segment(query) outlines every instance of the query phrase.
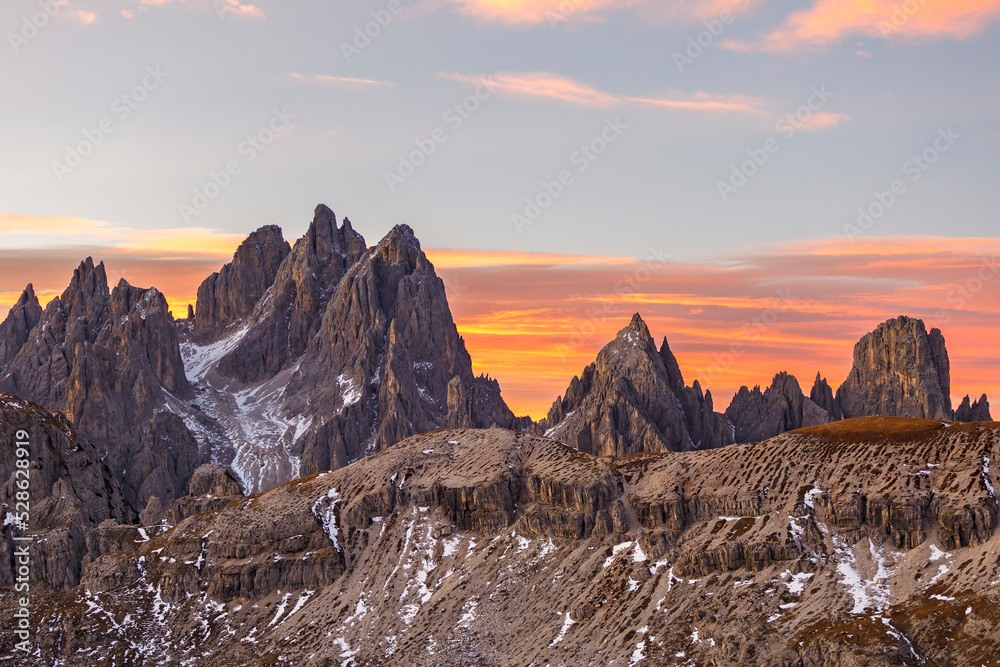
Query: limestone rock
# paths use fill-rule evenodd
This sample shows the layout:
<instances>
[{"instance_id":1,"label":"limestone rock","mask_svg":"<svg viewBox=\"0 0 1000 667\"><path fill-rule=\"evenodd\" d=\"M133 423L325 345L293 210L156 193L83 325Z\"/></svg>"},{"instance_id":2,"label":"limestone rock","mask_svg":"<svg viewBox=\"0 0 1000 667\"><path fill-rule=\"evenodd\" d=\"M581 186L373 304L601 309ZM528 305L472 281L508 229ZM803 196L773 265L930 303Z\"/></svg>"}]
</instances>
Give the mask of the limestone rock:
<instances>
[{"instance_id":1,"label":"limestone rock","mask_svg":"<svg viewBox=\"0 0 1000 667\"><path fill-rule=\"evenodd\" d=\"M280 227L272 225L262 227L254 232L238 247L231 263L227 264L218 272L211 275L203 281L198 290L193 331L198 335L217 334L230 324L248 317L256 304L273 283L281 264L291 251L290 245L283 238Z\"/></svg>"},{"instance_id":2,"label":"limestone rock","mask_svg":"<svg viewBox=\"0 0 1000 667\"><path fill-rule=\"evenodd\" d=\"M4 372L9 364L27 341L31 332L41 319L42 309L34 293L33 286L29 284L9 312L6 318L0 325L0 375Z\"/></svg>"},{"instance_id":3,"label":"limestone rock","mask_svg":"<svg viewBox=\"0 0 1000 667\"><path fill-rule=\"evenodd\" d=\"M950 391L950 365L943 335L937 328L928 333L922 320L902 316L883 323L859 341L854 349L854 365L843 385L838 389L837 399L846 416L890 415L904 417L935 419L952 419Z\"/></svg>"},{"instance_id":4,"label":"limestone rock","mask_svg":"<svg viewBox=\"0 0 1000 667\"><path fill-rule=\"evenodd\" d=\"M144 289L131 286L123 278L113 291L109 291L104 266L89 258L80 265L64 293L50 302L30 335L0 379L0 388L63 413L96 448L118 479L131 505L142 507L150 494L172 498L187 485L187 477L205 455L177 416L163 412L167 404L193 398L194 392L186 377L180 353L176 327L164 296L154 288Z\"/></svg>"},{"instance_id":5,"label":"limestone rock","mask_svg":"<svg viewBox=\"0 0 1000 667\"><path fill-rule=\"evenodd\" d=\"M762 392L759 386L750 391L744 385L734 397L725 414L735 429L735 441L742 443L762 441L788 431L827 423L831 421L829 413L809 398L804 397L797 379L784 371L775 376L770 387Z\"/></svg>"},{"instance_id":6,"label":"limestone rock","mask_svg":"<svg viewBox=\"0 0 1000 667\"><path fill-rule=\"evenodd\" d=\"M320 204L306 233L282 260L265 298L258 301L246 323L248 331L218 365L220 373L244 382L254 382L272 377L292 359L300 357L317 331L324 311L336 286L352 265L368 253L363 236L354 231L346 217L339 229L334 214L327 206Z\"/></svg>"},{"instance_id":7,"label":"limestone rock","mask_svg":"<svg viewBox=\"0 0 1000 667\"><path fill-rule=\"evenodd\" d=\"M966 395L958 409L955 412L955 420L964 422L992 421L989 403L986 395L984 393L979 399L970 403L970 397Z\"/></svg>"},{"instance_id":8,"label":"limestone rock","mask_svg":"<svg viewBox=\"0 0 1000 667\"><path fill-rule=\"evenodd\" d=\"M585 368L581 375L573 378L565 394L554 403L547 417L538 427L547 434L589 454L619 456L639 452L685 451L696 448L709 448L731 443L731 433L723 417L712 412L711 396L703 397L699 387L686 389L676 362L665 340L659 352L643 320L636 313L627 327L621 330L613 341L601 350L595 362Z\"/></svg>"},{"instance_id":9,"label":"limestone rock","mask_svg":"<svg viewBox=\"0 0 1000 667\"><path fill-rule=\"evenodd\" d=\"M32 577L60 590L72 588L79 583L82 570L99 552L88 547L90 533L106 520L133 522L135 514L117 481L101 460L92 444L61 415L7 393L0 393L0 440L5 443L0 449L0 501L6 518L3 529L4 539L0 540L0 561L12 563L12 551L21 544L12 540L13 517L27 511L29 518L26 530L17 530L16 535L36 534L32 547ZM30 504L17 507L18 481L25 479L17 474L17 442L25 442L31 466L29 484ZM13 585L12 568L3 568L0 572L0 587Z\"/></svg>"}]
</instances>

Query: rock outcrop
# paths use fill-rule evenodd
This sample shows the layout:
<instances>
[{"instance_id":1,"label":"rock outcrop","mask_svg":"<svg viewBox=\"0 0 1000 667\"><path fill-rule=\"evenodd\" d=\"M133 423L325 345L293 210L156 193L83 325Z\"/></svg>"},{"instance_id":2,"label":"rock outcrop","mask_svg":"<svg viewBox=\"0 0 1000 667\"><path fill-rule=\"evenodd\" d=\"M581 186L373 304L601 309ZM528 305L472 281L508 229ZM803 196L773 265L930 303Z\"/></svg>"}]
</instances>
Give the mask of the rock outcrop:
<instances>
[{"instance_id":1,"label":"rock outcrop","mask_svg":"<svg viewBox=\"0 0 1000 667\"><path fill-rule=\"evenodd\" d=\"M0 439L4 444L0 449L0 500L5 518L0 546L0 562L11 565L15 549L26 543L13 539L18 536L35 535L31 545L31 578L46 583L59 591L79 585L82 569L102 554L96 530L103 521L134 523L135 514L116 479L101 461L97 451L61 414L48 412L39 406L7 393L0 393ZM0 587L12 587L15 567L0 567ZM28 516L27 525L18 527L17 517ZM30 462L30 468L18 467L18 460ZM18 447L26 451L26 456L18 456Z\"/></svg>"},{"instance_id":2,"label":"rock outcrop","mask_svg":"<svg viewBox=\"0 0 1000 667\"><path fill-rule=\"evenodd\" d=\"M955 420L964 422L992 421L990 410L990 406L986 395L984 393L979 399L970 403L970 398L967 394L961 404L955 411Z\"/></svg>"},{"instance_id":3,"label":"rock outcrop","mask_svg":"<svg viewBox=\"0 0 1000 667\"><path fill-rule=\"evenodd\" d=\"M818 405L812 399L804 397L797 379L784 371L774 377L771 386L762 392L758 385L749 391L744 385L734 397L725 415L734 428L735 440L740 443L759 442L776 436L787 431L824 424L832 421L829 412Z\"/></svg>"},{"instance_id":4,"label":"rock outcrop","mask_svg":"<svg viewBox=\"0 0 1000 667\"><path fill-rule=\"evenodd\" d=\"M271 378L291 360L301 356L318 330L322 317L333 291L351 266L368 253L363 236L354 231L348 218L338 229L334 213L322 203L316 209L306 234L282 260L270 288L262 299L258 300L246 324L247 331L216 367L221 374L244 383L257 382Z\"/></svg>"},{"instance_id":5,"label":"rock outcrop","mask_svg":"<svg viewBox=\"0 0 1000 667\"><path fill-rule=\"evenodd\" d=\"M290 245L284 240L280 227L272 225L262 227L254 232L238 247L231 262L204 280L198 289L194 323L194 332L200 336L217 334L234 322L241 321L250 315L255 305L274 282L279 267L291 251Z\"/></svg>"},{"instance_id":6,"label":"rock outcrop","mask_svg":"<svg viewBox=\"0 0 1000 667\"><path fill-rule=\"evenodd\" d=\"M844 418L843 410L838 402L832 389L825 378L823 379L818 371L809 397L812 402L828 413L830 421L838 421Z\"/></svg>"},{"instance_id":7,"label":"rock outcrop","mask_svg":"<svg viewBox=\"0 0 1000 667\"><path fill-rule=\"evenodd\" d=\"M409 665L672 664L678 661L722 665L804 665L992 664L995 657L998 590L996 476L987 463L1000 457L1000 426L889 418L862 418L805 429L757 444L706 451L595 458L543 438L505 430L452 430L418 435L346 469L312 475L186 518L174 527L86 565L81 588L56 595L39 589L38 649L24 664L49 664L74 657L84 636L89 663L197 660L222 667L274 664L405 664ZM191 492L234 490L209 468ZM127 535L128 528L107 525L102 533L109 546ZM0 595L0 615L9 614L10 598Z\"/></svg>"},{"instance_id":8,"label":"rock outcrop","mask_svg":"<svg viewBox=\"0 0 1000 667\"><path fill-rule=\"evenodd\" d=\"M601 456L620 456L640 452L686 451L697 448L711 448L732 443L732 434L724 417L713 412L711 395L702 396L700 386L685 388L678 366L665 339L659 352L642 318L637 314L598 355L597 359L572 380L564 396L556 400L539 429L585 453Z\"/></svg>"},{"instance_id":9,"label":"rock outcrop","mask_svg":"<svg viewBox=\"0 0 1000 667\"><path fill-rule=\"evenodd\" d=\"M857 343L854 349L854 365L847 378L837 392L837 400L847 417L881 415L933 419L952 419L950 390L950 365L943 335L938 329L932 329L928 334L923 321L903 316L883 323Z\"/></svg>"},{"instance_id":10,"label":"rock outcrop","mask_svg":"<svg viewBox=\"0 0 1000 667\"><path fill-rule=\"evenodd\" d=\"M200 390L186 418L207 417L212 423L202 424L201 440L222 443L212 448L214 460L230 467L250 494L310 472L338 468L390 446L411 435L445 426L527 428L531 420L515 417L503 401L497 381L473 375L471 359L453 321L443 285L409 227L397 226L376 246L369 249L346 218L339 227L331 210L320 204L307 231L277 269L273 284L254 306L245 323L211 339L186 332L183 348L191 380Z\"/></svg>"},{"instance_id":11,"label":"rock outcrop","mask_svg":"<svg viewBox=\"0 0 1000 667\"><path fill-rule=\"evenodd\" d=\"M0 376L4 373L7 367L28 340L30 333L41 319L42 309L30 283L9 312L6 318L0 325Z\"/></svg>"},{"instance_id":12,"label":"rock outcrop","mask_svg":"<svg viewBox=\"0 0 1000 667\"><path fill-rule=\"evenodd\" d=\"M131 286L123 278L113 291L109 291L104 266L88 258L75 271L72 281L62 295L52 300L0 380L0 388L63 414L95 446L120 483L130 504L141 508L152 494L171 499L185 488L189 476L205 456L179 417L166 411L168 404L192 399L195 395L186 377L179 349L176 327L163 295L154 288L144 289Z\"/></svg>"}]
</instances>

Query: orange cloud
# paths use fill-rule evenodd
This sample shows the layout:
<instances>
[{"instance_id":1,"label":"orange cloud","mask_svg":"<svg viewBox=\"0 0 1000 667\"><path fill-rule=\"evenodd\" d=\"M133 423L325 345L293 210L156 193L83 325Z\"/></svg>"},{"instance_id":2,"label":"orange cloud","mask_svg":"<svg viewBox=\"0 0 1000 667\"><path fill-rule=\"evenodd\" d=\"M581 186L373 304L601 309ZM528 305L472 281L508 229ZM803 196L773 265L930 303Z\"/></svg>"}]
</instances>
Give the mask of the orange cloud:
<instances>
[{"instance_id":1,"label":"orange cloud","mask_svg":"<svg viewBox=\"0 0 1000 667\"><path fill-rule=\"evenodd\" d=\"M573 261L556 254L548 264L534 252L523 260L487 252L479 263L475 251L447 251L457 262L434 262L449 289L451 308L478 371L498 377L508 402L517 413L543 417L554 399L636 311L642 313L655 337L667 337L689 384L696 379L713 392L717 409L724 409L740 385L768 384L774 373L784 369L796 375L807 393L818 370L837 388L851 367L853 343L883 320L903 313L923 318L929 327L940 327L948 340L956 402L966 393L1000 394L1000 357L993 342L1000 323L1000 291L989 286L1000 283L1000 239L874 238L855 244L838 240L792 244L756 254L721 258L726 262L663 264L646 276L636 260ZM443 251L428 251L432 259ZM742 345L734 356L733 344Z\"/></svg>"},{"instance_id":2,"label":"orange cloud","mask_svg":"<svg viewBox=\"0 0 1000 667\"><path fill-rule=\"evenodd\" d=\"M473 76L454 73L440 73L440 77L477 85L487 83L490 87L512 95L543 98L583 106L603 108L624 105L646 105L689 110L716 110L764 113L762 107L768 104L767 100L739 95L712 95L705 93L685 94L673 93L668 97L639 97L615 94L601 91L571 78L548 72L503 72L487 76Z\"/></svg>"},{"instance_id":3,"label":"orange cloud","mask_svg":"<svg viewBox=\"0 0 1000 667\"><path fill-rule=\"evenodd\" d=\"M723 47L741 51L783 51L804 47L823 47L858 35L893 40L948 38L964 39L979 32L1000 12L1000 0L959 0L948 2L925 0L818 0L810 8L791 14L781 26L757 42L724 41Z\"/></svg>"},{"instance_id":4,"label":"orange cloud","mask_svg":"<svg viewBox=\"0 0 1000 667\"><path fill-rule=\"evenodd\" d=\"M739 11L759 4L760 0L701 0L693 2L686 0L451 0L461 13L484 22L495 22L509 24L548 24L554 27L567 21L601 21L607 13L616 10L630 10L659 23L673 23L685 25L717 17L724 11Z\"/></svg>"},{"instance_id":5,"label":"orange cloud","mask_svg":"<svg viewBox=\"0 0 1000 667\"><path fill-rule=\"evenodd\" d=\"M84 257L93 256L96 261L105 261L111 287L124 277L133 285L144 287L156 286L166 297L175 317L185 317L188 303L194 304L198 286L202 280L231 258L234 250L246 235L224 233L214 229L191 228L144 230L87 219L62 216L35 216L0 213L0 312L4 312L14 304L27 283L32 283L43 305L64 290L73 271Z\"/></svg>"}]
</instances>

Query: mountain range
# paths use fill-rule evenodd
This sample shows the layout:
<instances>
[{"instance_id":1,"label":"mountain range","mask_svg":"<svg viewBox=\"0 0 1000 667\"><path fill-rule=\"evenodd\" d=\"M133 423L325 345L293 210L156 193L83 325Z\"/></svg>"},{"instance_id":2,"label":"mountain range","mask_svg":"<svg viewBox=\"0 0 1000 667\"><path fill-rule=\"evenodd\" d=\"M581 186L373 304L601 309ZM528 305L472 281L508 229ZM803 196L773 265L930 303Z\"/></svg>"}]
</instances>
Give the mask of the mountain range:
<instances>
[{"instance_id":1,"label":"mountain range","mask_svg":"<svg viewBox=\"0 0 1000 667\"><path fill-rule=\"evenodd\" d=\"M121 281L110 289L103 263L83 260L65 291L42 308L29 284L0 327L0 433L30 432L35 450L36 570L48 619L36 664L89 654L92 664L155 664L159 654L178 664L196 655L219 665L272 664L285 654L295 664L609 664L610 660L730 664L924 664L925 657L978 660L988 642L963 625L961 648L945 649L914 633L943 632L919 614L935 594L945 615L964 604L986 624L989 590L972 573L996 577L996 501L989 464L1000 453L986 395L952 408L950 366L943 333L907 316L887 320L856 343L852 371L835 392L819 373L807 397L795 376L780 372L766 389L741 387L723 413L697 381L688 387L666 337L658 347L639 313L582 369L540 422L512 414L495 379L476 374L449 307L444 286L409 226L399 225L371 247L346 219L319 205L305 235L290 245L276 225L258 228L237 249L231 261L203 281L186 319L174 320L162 292ZM4 511L13 512L15 459L8 451L0 459ZM867 637L862 653L850 653L837 638L851 632ZM963 554L953 577L921 572L956 557ZM12 523L5 520L0 560L13 559ZM824 621L823 610L853 598L853 612ZM799 649L766 633L772 624L796 635ZM331 628L324 639L309 628ZM4 570L0 588L14 583Z\"/></svg>"}]
</instances>

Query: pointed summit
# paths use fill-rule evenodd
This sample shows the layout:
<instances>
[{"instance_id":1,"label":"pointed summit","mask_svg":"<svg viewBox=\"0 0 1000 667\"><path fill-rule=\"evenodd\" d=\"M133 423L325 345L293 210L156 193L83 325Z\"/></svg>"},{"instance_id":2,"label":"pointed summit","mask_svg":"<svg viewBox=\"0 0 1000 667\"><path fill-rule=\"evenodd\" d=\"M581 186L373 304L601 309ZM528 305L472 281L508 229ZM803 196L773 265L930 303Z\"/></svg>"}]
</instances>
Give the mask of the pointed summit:
<instances>
[{"instance_id":1,"label":"pointed summit","mask_svg":"<svg viewBox=\"0 0 1000 667\"><path fill-rule=\"evenodd\" d=\"M970 396L966 395L958 409L955 412L955 421L972 422L992 421L988 399L985 393L979 399L970 403Z\"/></svg>"},{"instance_id":2,"label":"pointed summit","mask_svg":"<svg viewBox=\"0 0 1000 667\"><path fill-rule=\"evenodd\" d=\"M725 412L734 429L736 443L760 442L790 430L824 424L831 421L829 413L804 395L796 378L786 372L780 372L774 376L770 386L762 392L757 385L752 391L742 386Z\"/></svg>"},{"instance_id":3,"label":"pointed summit","mask_svg":"<svg viewBox=\"0 0 1000 667\"><path fill-rule=\"evenodd\" d=\"M9 312L5 320L0 325L0 374L1 376L23 345L28 341L29 334L42 317L42 309L34 292L33 285L29 283Z\"/></svg>"},{"instance_id":4,"label":"pointed summit","mask_svg":"<svg viewBox=\"0 0 1000 667\"><path fill-rule=\"evenodd\" d=\"M258 299L248 320L248 331L238 344L219 364L218 369L223 375L245 382L253 382L272 377L290 360L301 355L318 329L322 313L335 288L351 266L367 253L366 241L347 224L338 230L333 210L320 203L315 210L314 216L305 234L283 258L276 270L274 278L264 298Z\"/></svg>"},{"instance_id":5,"label":"pointed summit","mask_svg":"<svg viewBox=\"0 0 1000 667\"><path fill-rule=\"evenodd\" d=\"M219 333L230 324L249 315L258 301L273 283L281 263L291 251L290 245L284 240L281 229L273 224L259 228L248 236L237 249L231 262L204 280L198 290L194 327L196 333L202 336Z\"/></svg>"},{"instance_id":6,"label":"pointed summit","mask_svg":"<svg viewBox=\"0 0 1000 667\"><path fill-rule=\"evenodd\" d=\"M705 415L706 401L699 390L685 388L679 368L666 343L658 352L647 326L639 314L635 314L627 325L599 353L596 360L572 380L564 396L556 400L540 427L546 434L590 454L619 456L639 452L682 451L725 444L728 430L721 416Z\"/></svg>"}]
</instances>

